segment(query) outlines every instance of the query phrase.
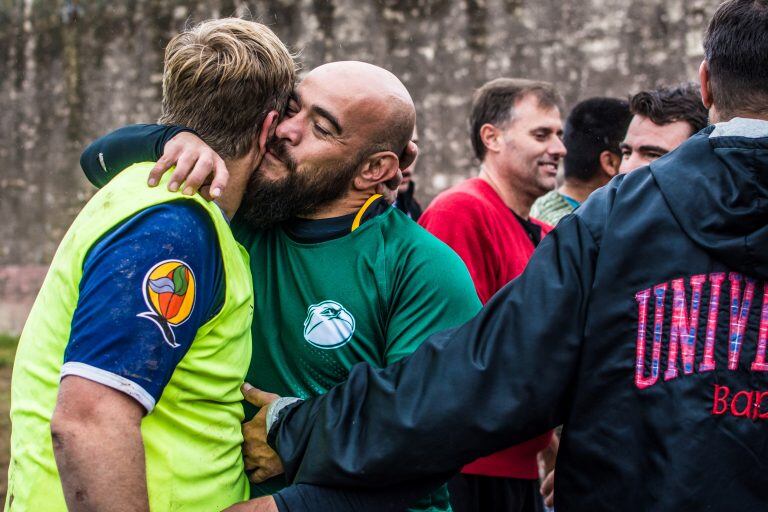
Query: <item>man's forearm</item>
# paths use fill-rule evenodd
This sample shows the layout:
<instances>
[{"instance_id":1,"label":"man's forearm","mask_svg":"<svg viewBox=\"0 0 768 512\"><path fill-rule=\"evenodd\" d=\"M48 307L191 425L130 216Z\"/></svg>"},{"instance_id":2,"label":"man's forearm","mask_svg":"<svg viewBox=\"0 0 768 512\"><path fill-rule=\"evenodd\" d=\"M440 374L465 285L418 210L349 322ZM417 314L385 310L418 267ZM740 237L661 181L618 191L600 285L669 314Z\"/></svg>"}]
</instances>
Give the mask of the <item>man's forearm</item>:
<instances>
[{"instance_id":1,"label":"man's forearm","mask_svg":"<svg viewBox=\"0 0 768 512\"><path fill-rule=\"evenodd\" d=\"M75 512L82 511L138 512L149 511L143 442L141 437L140 420L130 413L122 415L104 414L104 409L92 408L84 415L82 408L66 406L67 399L63 405L60 394L59 403L53 417L51 425L54 452L68 509ZM132 401L132 399L116 391L118 401Z\"/></svg>"}]
</instances>

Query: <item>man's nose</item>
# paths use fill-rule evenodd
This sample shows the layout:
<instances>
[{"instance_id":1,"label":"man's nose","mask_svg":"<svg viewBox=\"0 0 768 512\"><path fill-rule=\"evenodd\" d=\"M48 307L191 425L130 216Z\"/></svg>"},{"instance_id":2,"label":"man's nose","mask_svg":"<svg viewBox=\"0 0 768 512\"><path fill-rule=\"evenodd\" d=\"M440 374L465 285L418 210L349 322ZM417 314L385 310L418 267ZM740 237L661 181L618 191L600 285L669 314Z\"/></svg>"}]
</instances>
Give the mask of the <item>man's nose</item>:
<instances>
[{"instance_id":1,"label":"man's nose","mask_svg":"<svg viewBox=\"0 0 768 512\"><path fill-rule=\"evenodd\" d=\"M278 139L286 140L293 145L297 144L301 138L301 128L300 124L297 120L298 115L291 117L286 117L276 126L275 134Z\"/></svg>"},{"instance_id":2,"label":"man's nose","mask_svg":"<svg viewBox=\"0 0 768 512\"><path fill-rule=\"evenodd\" d=\"M558 158L563 158L567 154L567 150L565 146L560 137L554 137L553 140L548 149L549 154Z\"/></svg>"}]
</instances>

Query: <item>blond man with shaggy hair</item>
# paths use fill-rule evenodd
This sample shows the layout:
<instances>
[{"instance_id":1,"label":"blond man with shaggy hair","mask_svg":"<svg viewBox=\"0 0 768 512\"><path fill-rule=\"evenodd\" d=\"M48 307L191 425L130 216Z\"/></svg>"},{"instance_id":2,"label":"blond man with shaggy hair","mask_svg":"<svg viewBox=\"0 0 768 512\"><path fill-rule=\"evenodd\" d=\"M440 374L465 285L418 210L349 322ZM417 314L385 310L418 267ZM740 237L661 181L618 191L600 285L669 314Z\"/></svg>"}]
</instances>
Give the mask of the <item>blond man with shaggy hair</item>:
<instances>
[{"instance_id":1,"label":"blond man with shaggy hair","mask_svg":"<svg viewBox=\"0 0 768 512\"><path fill-rule=\"evenodd\" d=\"M176 36L167 46L163 79L162 113L159 123L182 125L192 128L224 159L241 158L251 149L265 119L271 111L283 111L291 92L296 68L285 47L273 32L264 25L239 19L228 18L206 22Z\"/></svg>"},{"instance_id":2,"label":"blond man with shaggy hair","mask_svg":"<svg viewBox=\"0 0 768 512\"><path fill-rule=\"evenodd\" d=\"M162 121L188 125L221 154L229 173L229 184L213 183L216 204L163 187L147 188L145 181L153 161L132 165L101 190L84 208L61 243L19 342L12 383L12 450L6 511L147 511L151 510L209 511L222 509L249 496L241 454L242 384L251 356L250 326L254 304L251 278L242 247L234 240L228 222L240 205L249 179L263 156L266 140L292 89L295 73L293 58L278 38L264 25L238 19L207 21L175 37L166 48Z\"/></svg>"}]
</instances>

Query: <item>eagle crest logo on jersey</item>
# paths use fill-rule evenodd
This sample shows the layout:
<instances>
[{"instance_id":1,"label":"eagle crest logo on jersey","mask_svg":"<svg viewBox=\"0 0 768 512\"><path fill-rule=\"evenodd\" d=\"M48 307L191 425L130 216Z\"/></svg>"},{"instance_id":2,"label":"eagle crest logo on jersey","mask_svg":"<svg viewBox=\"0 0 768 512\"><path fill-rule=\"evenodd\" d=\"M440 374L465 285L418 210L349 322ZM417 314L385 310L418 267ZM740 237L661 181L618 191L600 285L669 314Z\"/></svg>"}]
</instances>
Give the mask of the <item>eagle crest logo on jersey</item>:
<instances>
[{"instance_id":1,"label":"eagle crest logo on jersey","mask_svg":"<svg viewBox=\"0 0 768 512\"><path fill-rule=\"evenodd\" d=\"M309 306L306 319L304 323L304 337L307 342L316 347L323 349L333 349L344 345L350 340L355 330L355 319L342 305L334 301L327 300L316 304Z\"/></svg>"},{"instance_id":2,"label":"eagle crest logo on jersey","mask_svg":"<svg viewBox=\"0 0 768 512\"><path fill-rule=\"evenodd\" d=\"M172 327L178 326L186 321L190 315L194 305L196 292L196 282L193 272L185 262L177 260L165 260L153 266L145 276L143 282L142 290L146 304L150 311L140 313L137 316L151 320L159 327L167 344L174 348L180 346L176 341Z\"/></svg>"}]
</instances>

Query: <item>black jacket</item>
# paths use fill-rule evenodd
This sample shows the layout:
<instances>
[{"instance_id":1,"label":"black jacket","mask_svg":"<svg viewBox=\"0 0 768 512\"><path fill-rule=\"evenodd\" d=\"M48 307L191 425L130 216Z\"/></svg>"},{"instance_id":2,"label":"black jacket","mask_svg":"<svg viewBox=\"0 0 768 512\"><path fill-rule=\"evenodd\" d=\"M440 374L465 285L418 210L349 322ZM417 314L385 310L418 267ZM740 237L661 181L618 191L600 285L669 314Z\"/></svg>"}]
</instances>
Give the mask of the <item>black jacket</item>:
<instances>
[{"instance_id":1,"label":"black jacket","mask_svg":"<svg viewBox=\"0 0 768 512\"><path fill-rule=\"evenodd\" d=\"M557 511L765 510L768 505L768 412L768 365L762 365L757 345L768 336L768 295L763 291L768 269L768 128L760 139L737 136L709 137L715 127L709 127L667 156L600 189L543 240L523 275L501 290L472 321L457 329L436 334L404 361L379 371L363 364L353 368L348 381L323 396L285 408L270 433L270 441L283 459L288 476L298 482L335 486L382 486L447 473L474 459L525 440L560 424L565 424L557 465L556 502ZM676 363L669 367L670 345L673 349Z\"/></svg>"}]
</instances>

